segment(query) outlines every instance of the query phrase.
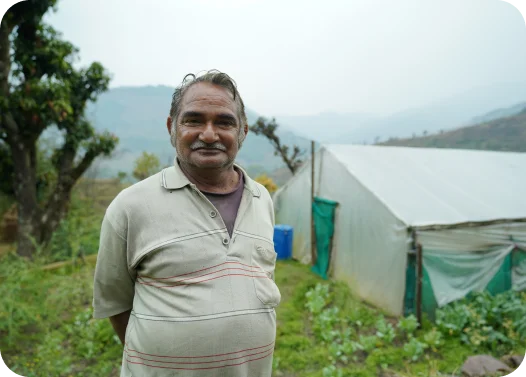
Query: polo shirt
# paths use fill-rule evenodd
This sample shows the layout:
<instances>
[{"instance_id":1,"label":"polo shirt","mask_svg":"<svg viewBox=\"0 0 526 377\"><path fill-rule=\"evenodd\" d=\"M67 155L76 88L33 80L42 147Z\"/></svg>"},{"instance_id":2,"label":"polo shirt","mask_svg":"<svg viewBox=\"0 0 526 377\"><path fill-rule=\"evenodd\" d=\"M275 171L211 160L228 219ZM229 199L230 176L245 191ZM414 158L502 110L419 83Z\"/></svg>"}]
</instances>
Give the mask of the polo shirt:
<instances>
[{"instance_id":1,"label":"polo shirt","mask_svg":"<svg viewBox=\"0 0 526 377\"><path fill-rule=\"evenodd\" d=\"M272 372L272 358L276 333L276 316L274 308L280 303L280 292L273 279L276 257L273 244L274 212L270 195L264 187L250 178L242 168L236 165L244 178L244 190L231 237L221 217L210 201L186 177L176 162L174 165L122 191L109 206L103 219L94 282L94 318L105 318L132 309L126 332L120 377L166 377L170 376L207 377L270 377Z\"/></svg>"}]
</instances>

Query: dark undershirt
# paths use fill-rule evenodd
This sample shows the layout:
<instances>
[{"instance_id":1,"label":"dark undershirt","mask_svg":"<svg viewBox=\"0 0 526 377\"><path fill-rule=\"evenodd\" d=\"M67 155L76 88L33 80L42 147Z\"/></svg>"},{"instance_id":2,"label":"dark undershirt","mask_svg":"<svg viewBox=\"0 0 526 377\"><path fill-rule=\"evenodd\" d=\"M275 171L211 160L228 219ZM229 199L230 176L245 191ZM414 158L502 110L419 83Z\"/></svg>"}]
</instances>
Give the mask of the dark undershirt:
<instances>
[{"instance_id":1,"label":"dark undershirt","mask_svg":"<svg viewBox=\"0 0 526 377\"><path fill-rule=\"evenodd\" d=\"M243 174L236 169L239 176L239 181L237 187L232 191L228 193L212 193L201 191L210 201L215 207L222 218L227 228L230 238L232 235L234 226L243 192L244 186Z\"/></svg>"}]
</instances>

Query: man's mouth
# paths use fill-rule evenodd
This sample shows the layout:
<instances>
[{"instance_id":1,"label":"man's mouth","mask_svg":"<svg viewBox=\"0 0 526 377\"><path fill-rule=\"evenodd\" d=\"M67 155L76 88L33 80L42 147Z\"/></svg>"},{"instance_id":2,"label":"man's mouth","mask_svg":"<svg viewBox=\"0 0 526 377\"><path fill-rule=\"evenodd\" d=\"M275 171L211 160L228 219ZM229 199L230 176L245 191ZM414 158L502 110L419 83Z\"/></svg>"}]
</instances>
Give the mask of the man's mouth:
<instances>
[{"instance_id":1,"label":"man's mouth","mask_svg":"<svg viewBox=\"0 0 526 377\"><path fill-rule=\"evenodd\" d=\"M220 152L223 150L216 148L198 148L193 151L207 152L211 153L216 152Z\"/></svg>"}]
</instances>

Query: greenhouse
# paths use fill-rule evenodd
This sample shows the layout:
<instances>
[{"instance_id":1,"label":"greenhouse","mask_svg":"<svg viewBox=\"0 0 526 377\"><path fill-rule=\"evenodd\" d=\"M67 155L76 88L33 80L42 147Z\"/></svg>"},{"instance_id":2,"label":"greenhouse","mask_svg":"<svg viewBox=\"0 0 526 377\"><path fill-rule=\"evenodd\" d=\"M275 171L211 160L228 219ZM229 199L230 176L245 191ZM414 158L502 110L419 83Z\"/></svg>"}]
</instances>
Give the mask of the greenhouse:
<instances>
[{"instance_id":1,"label":"greenhouse","mask_svg":"<svg viewBox=\"0 0 526 377\"><path fill-rule=\"evenodd\" d=\"M291 225L294 230L293 257L304 263L314 263L313 270L323 277L345 281L357 296L393 315L400 315L422 311L432 316L436 308L467 296L470 292L487 290L493 293L526 289L526 153L515 153L465 150L346 145L324 145L314 154L314 175L311 163L306 163L274 196L277 223ZM316 249L311 248L311 231L314 227ZM314 201L311 192L312 176L314 177Z\"/></svg>"}]
</instances>

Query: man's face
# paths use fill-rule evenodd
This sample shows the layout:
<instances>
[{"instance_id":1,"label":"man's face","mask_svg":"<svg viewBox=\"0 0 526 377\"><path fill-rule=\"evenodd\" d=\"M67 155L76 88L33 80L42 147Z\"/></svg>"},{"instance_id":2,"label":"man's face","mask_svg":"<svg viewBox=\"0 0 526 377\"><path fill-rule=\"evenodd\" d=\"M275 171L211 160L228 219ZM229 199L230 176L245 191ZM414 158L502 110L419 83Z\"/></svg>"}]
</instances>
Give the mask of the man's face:
<instances>
[{"instance_id":1,"label":"man's face","mask_svg":"<svg viewBox=\"0 0 526 377\"><path fill-rule=\"evenodd\" d=\"M176 122L178 127L174 130L173 120L169 117L167 121L167 126L177 150L178 159L191 166L202 169L224 168L233 164L240 146L240 141L244 139L248 131L248 125L241 125L237 115L238 113L237 105L233 99L231 93L222 87L208 83L196 83L189 88L182 99L180 111Z\"/></svg>"}]
</instances>

